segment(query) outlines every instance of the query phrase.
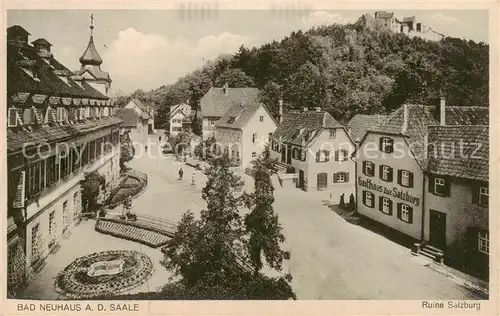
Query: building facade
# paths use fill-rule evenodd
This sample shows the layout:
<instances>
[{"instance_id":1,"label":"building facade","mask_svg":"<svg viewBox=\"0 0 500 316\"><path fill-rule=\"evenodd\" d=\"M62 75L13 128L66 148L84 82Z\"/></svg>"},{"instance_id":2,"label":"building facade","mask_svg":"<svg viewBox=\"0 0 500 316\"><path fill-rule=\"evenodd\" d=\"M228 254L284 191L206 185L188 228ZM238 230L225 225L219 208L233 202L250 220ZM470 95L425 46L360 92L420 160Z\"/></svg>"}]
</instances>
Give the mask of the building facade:
<instances>
[{"instance_id":1,"label":"building facade","mask_svg":"<svg viewBox=\"0 0 500 316\"><path fill-rule=\"evenodd\" d=\"M232 106L222 118L217 121L216 126L215 138L220 145L228 150L230 157L234 158L237 162L238 166L245 168L249 166L251 162L261 154L270 141L272 133L276 130L277 124L264 105L260 103L242 104Z\"/></svg>"},{"instance_id":2,"label":"building facade","mask_svg":"<svg viewBox=\"0 0 500 316\"><path fill-rule=\"evenodd\" d=\"M140 118L145 121L146 127L147 125L147 130L148 134L152 134L153 133L155 128L154 121L155 111L152 106L144 104L144 103L137 99L132 99L122 108L127 109L133 109Z\"/></svg>"},{"instance_id":3,"label":"building facade","mask_svg":"<svg viewBox=\"0 0 500 316\"><path fill-rule=\"evenodd\" d=\"M488 190L488 108L447 106L442 98L439 107L416 105L404 105L392 113L381 123L367 131L362 140L356 153L356 204L358 213L384 225L408 237L417 244L420 252L433 259L454 265L474 267L467 269L484 272L487 259L485 244L489 244L487 202ZM476 160L458 157L459 148L449 147L459 143L461 138L467 144L481 144L480 158ZM444 157L431 155L435 148L440 153L445 152ZM472 253L470 262L464 263L462 259ZM470 145L465 151L470 154L473 149ZM482 251L477 250L481 243Z\"/></svg>"},{"instance_id":4,"label":"building facade","mask_svg":"<svg viewBox=\"0 0 500 316\"><path fill-rule=\"evenodd\" d=\"M427 187L424 191L425 196L424 235L422 249L427 244L443 253L445 263L453 265L484 279L488 279L489 275L489 195L489 127L482 125L471 126L465 125L455 126L430 126L429 131L429 160L426 178Z\"/></svg>"},{"instance_id":5,"label":"building facade","mask_svg":"<svg viewBox=\"0 0 500 316\"><path fill-rule=\"evenodd\" d=\"M137 113L134 109L128 108L117 108L116 111L116 116L124 122L120 126L120 134L129 133L131 141L141 144L145 144L148 140L149 130L149 117L144 117Z\"/></svg>"},{"instance_id":6,"label":"building facade","mask_svg":"<svg viewBox=\"0 0 500 316\"><path fill-rule=\"evenodd\" d=\"M7 28L7 154L8 176L8 287L9 297L14 297L34 273L43 266L45 258L59 247L57 242L80 220L82 209L82 200L80 183L88 172L96 171L105 177L108 190L119 183L119 125L122 121L114 116L115 106L108 96L58 62L52 55L48 41L44 39L35 40L31 46L28 42L29 33L19 25ZM88 46L81 60L83 68L99 65L102 61L95 50L92 34ZM94 51L93 56L89 57L88 51Z\"/></svg>"},{"instance_id":7,"label":"building facade","mask_svg":"<svg viewBox=\"0 0 500 316\"><path fill-rule=\"evenodd\" d=\"M216 123L232 106L242 104L254 104L259 103L258 98L259 89L255 88L230 88L226 83L223 88L219 88L211 87L209 91L200 99L201 112L202 118L202 135L204 139L208 138L211 136L215 136L216 128Z\"/></svg>"},{"instance_id":8,"label":"building facade","mask_svg":"<svg viewBox=\"0 0 500 316\"><path fill-rule=\"evenodd\" d=\"M272 136L271 156L279 161L289 173L294 174L296 186L305 191L331 191L333 195L337 196L354 193L355 183L355 164L350 157L355 150L355 146L346 128L335 120L329 113L318 108L310 111L306 107L303 111L293 110L287 113Z\"/></svg>"},{"instance_id":9,"label":"building facade","mask_svg":"<svg viewBox=\"0 0 500 316\"><path fill-rule=\"evenodd\" d=\"M169 129L170 135L174 136L181 132L191 132L191 122L192 124L191 115L192 115L191 106L187 103L181 103L171 107L169 118L170 127Z\"/></svg>"}]
</instances>

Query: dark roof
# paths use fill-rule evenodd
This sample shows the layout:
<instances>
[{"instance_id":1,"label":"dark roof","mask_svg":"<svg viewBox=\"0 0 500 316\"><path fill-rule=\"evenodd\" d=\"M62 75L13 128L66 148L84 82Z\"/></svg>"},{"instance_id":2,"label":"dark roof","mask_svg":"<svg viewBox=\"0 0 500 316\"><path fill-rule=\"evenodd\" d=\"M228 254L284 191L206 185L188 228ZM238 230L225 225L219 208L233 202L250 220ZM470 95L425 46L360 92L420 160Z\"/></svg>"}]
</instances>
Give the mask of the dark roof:
<instances>
[{"instance_id":1,"label":"dark roof","mask_svg":"<svg viewBox=\"0 0 500 316\"><path fill-rule=\"evenodd\" d=\"M93 40L93 36L91 34L88 45L82 56L81 56L79 60L82 65L94 65L98 66L102 64L102 59L99 55L95 47Z\"/></svg>"},{"instance_id":2,"label":"dark roof","mask_svg":"<svg viewBox=\"0 0 500 316\"><path fill-rule=\"evenodd\" d=\"M111 79L109 73L102 70L101 70L100 66L94 65L83 65L80 69L74 72L74 75L79 76L83 75L85 72L89 72L93 77L99 80L105 80L111 82Z\"/></svg>"},{"instance_id":3,"label":"dark roof","mask_svg":"<svg viewBox=\"0 0 500 316\"><path fill-rule=\"evenodd\" d=\"M32 42L32 44L38 44L50 46L54 46L52 44L45 39L44 38L40 38Z\"/></svg>"},{"instance_id":4,"label":"dark roof","mask_svg":"<svg viewBox=\"0 0 500 316\"><path fill-rule=\"evenodd\" d=\"M489 126L479 125L472 126L468 125L455 125L453 126L430 126L428 139L429 143L428 168L428 172L439 175L451 176L474 180L485 181L489 181Z\"/></svg>"},{"instance_id":5,"label":"dark roof","mask_svg":"<svg viewBox=\"0 0 500 316\"><path fill-rule=\"evenodd\" d=\"M245 105L237 104L232 106L216 123L216 127L230 128L235 129L242 129L250 120L261 106L266 107L262 104L258 103L252 103Z\"/></svg>"},{"instance_id":6,"label":"dark roof","mask_svg":"<svg viewBox=\"0 0 500 316\"><path fill-rule=\"evenodd\" d=\"M403 20L404 24L406 22L414 22L415 20L415 16L410 16L412 17L404 17Z\"/></svg>"},{"instance_id":7,"label":"dark roof","mask_svg":"<svg viewBox=\"0 0 500 316\"><path fill-rule=\"evenodd\" d=\"M356 142L360 141L368 130L374 126L379 124L388 116L384 115L380 115L376 114L371 115L363 114L356 114L348 123L348 127L350 130L352 139Z\"/></svg>"},{"instance_id":8,"label":"dark roof","mask_svg":"<svg viewBox=\"0 0 500 316\"><path fill-rule=\"evenodd\" d=\"M116 109L116 116L122 120L123 122L121 126L122 127L137 127L137 123L141 122L140 121L140 117L134 109L126 108L120 108Z\"/></svg>"},{"instance_id":9,"label":"dark roof","mask_svg":"<svg viewBox=\"0 0 500 316\"><path fill-rule=\"evenodd\" d=\"M428 135L428 126L439 124L439 110L434 106L415 105L405 104L393 112L377 126L368 130L373 132L400 135L408 137L414 157L424 169L427 162L427 158L425 154L425 142ZM480 107L466 107L446 106L446 125L487 125L483 122L488 122L488 108Z\"/></svg>"},{"instance_id":10,"label":"dark roof","mask_svg":"<svg viewBox=\"0 0 500 316\"><path fill-rule=\"evenodd\" d=\"M103 128L108 126L120 124L122 121L116 117L106 117L100 119L88 121L78 124L56 126L36 125L29 129L25 128L11 128L7 129L7 148L8 152L14 152L23 148L23 144L28 143L51 143L79 135L81 133L86 133L92 130Z\"/></svg>"},{"instance_id":11,"label":"dark roof","mask_svg":"<svg viewBox=\"0 0 500 316\"><path fill-rule=\"evenodd\" d=\"M326 111L302 111L292 110L285 115L282 122L278 126L272 137L277 140L281 140L283 142L301 146L304 140L306 146L310 144L320 133L324 128L343 128L345 127L338 122Z\"/></svg>"},{"instance_id":12,"label":"dark roof","mask_svg":"<svg viewBox=\"0 0 500 316\"><path fill-rule=\"evenodd\" d=\"M228 88L226 96L224 92L224 88L216 88L212 87L200 100L202 116L205 117L222 117L234 104L247 104L258 103L258 98L259 90L256 88Z\"/></svg>"},{"instance_id":13,"label":"dark roof","mask_svg":"<svg viewBox=\"0 0 500 316\"><path fill-rule=\"evenodd\" d=\"M15 25L8 28L7 29L8 37L17 35L26 36L31 35L29 32L22 27L18 25Z\"/></svg>"},{"instance_id":14,"label":"dark roof","mask_svg":"<svg viewBox=\"0 0 500 316\"><path fill-rule=\"evenodd\" d=\"M41 58L35 48L27 44L23 44L16 42L9 42L7 49L7 88L8 94L20 92L29 92L29 93L50 95L57 94L58 96L88 98L105 100L110 99L87 83L79 81L79 85L75 80L71 79L71 71L51 56L47 58ZM27 71L31 69L36 69L38 80L29 75Z\"/></svg>"},{"instance_id":15,"label":"dark roof","mask_svg":"<svg viewBox=\"0 0 500 316\"><path fill-rule=\"evenodd\" d=\"M181 110L181 107L185 106L183 105L188 105L186 106L190 107L189 104L185 103L180 103L176 105L175 105L170 108L170 114L169 116L171 117L177 113L177 111ZM189 113L185 113L183 110L182 113L187 116L191 114Z\"/></svg>"}]
</instances>

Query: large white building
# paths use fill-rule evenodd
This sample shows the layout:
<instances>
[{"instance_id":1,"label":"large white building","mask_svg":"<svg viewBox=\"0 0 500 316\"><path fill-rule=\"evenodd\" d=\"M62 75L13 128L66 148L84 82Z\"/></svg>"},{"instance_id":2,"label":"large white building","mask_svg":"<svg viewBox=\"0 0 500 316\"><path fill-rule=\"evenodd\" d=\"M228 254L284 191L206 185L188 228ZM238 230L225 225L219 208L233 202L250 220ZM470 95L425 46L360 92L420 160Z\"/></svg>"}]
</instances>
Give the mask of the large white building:
<instances>
[{"instance_id":1,"label":"large white building","mask_svg":"<svg viewBox=\"0 0 500 316\"><path fill-rule=\"evenodd\" d=\"M80 71L74 73L56 60L51 53L51 44L45 39L37 39L31 46L28 41L29 34L22 26L15 25L7 29L7 114L7 147L8 193L7 198L8 212L7 216L8 228L8 287L9 297L14 297L28 281L43 265L46 257L58 248L59 241L80 219L82 208L81 182L85 173L95 171L105 177L107 185L111 188L119 182L119 125L122 121L115 117L114 105L107 95L111 81L108 74L99 69L102 61L95 48L92 33L87 48L80 59L82 66Z\"/></svg>"},{"instance_id":2,"label":"large white building","mask_svg":"<svg viewBox=\"0 0 500 316\"><path fill-rule=\"evenodd\" d=\"M170 123L169 132L171 136L175 136L180 132L191 132L192 115L191 106L187 103L181 103L170 107L169 122Z\"/></svg>"}]
</instances>

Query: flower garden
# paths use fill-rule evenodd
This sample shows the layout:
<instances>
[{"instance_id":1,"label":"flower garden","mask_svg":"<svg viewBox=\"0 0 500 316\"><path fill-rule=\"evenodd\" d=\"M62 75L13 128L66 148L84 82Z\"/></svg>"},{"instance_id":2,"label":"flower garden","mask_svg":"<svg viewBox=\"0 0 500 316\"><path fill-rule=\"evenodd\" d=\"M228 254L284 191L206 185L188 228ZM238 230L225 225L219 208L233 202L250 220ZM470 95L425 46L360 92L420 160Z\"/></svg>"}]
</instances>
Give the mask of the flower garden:
<instances>
[{"instance_id":1,"label":"flower garden","mask_svg":"<svg viewBox=\"0 0 500 316\"><path fill-rule=\"evenodd\" d=\"M130 290L139 286L145 282L151 275L153 271L153 265L151 259L144 254L136 251L120 250L114 250L94 253L81 257L75 260L56 276L55 287L56 291L71 299L81 299L90 298L96 296L115 295ZM95 268L100 269L100 273L95 273Z\"/></svg>"}]
</instances>

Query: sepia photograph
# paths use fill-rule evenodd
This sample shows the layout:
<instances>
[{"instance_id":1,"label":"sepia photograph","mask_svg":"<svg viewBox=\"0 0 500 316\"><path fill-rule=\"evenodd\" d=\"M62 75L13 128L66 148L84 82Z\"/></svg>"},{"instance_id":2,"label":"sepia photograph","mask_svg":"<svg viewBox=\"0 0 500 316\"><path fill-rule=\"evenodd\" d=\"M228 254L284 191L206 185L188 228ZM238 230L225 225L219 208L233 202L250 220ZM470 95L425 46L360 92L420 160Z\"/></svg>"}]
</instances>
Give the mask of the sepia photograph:
<instances>
[{"instance_id":1,"label":"sepia photograph","mask_svg":"<svg viewBox=\"0 0 500 316\"><path fill-rule=\"evenodd\" d=\"M7 300L19 300L17 312L86 312L84 301L114 301L102 311L113 312L138 311L134 301L231 300L417 300L420 308L479 311L482 303L489 300L493 264L490 222L490 129L490 12L486 10L377 8L324 10L306 2L269 3L266 10L230 10L215 2L185 2L172 9L6 9L4 35L6 77L4 170L7 202L4 275Z\"/></svg>"}]
</instances>

